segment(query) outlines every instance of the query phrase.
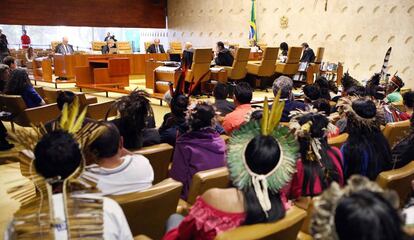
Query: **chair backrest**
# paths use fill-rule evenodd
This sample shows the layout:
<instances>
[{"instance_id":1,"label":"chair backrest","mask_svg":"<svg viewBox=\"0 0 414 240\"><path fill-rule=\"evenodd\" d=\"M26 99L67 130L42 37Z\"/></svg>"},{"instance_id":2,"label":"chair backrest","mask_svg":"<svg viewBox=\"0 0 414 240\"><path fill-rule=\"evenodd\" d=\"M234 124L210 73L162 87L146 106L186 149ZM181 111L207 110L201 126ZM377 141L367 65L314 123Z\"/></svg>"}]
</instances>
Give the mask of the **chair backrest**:
<instances>
[{"instance_id":1,"label":"chair backrest","mask_svg":"<svg viewBox=\"0 0 414 240\"><path fill-rule=\"evenodd\" d=\"M9 95L1 94L0 96L0 100L3 105L2 107L5 111L10 112L15 116L17 116L23 113L26 108L27 108L25 103L23 99L20 95Z\"/></svg>"},{"instance_id":2,"label":"chair backrest","mask_svg":"<svg viewBox=\"0 0 414 240\"><path fill-rule=\"evenodd\" d=\"M334 146L338 148L342 148L341 147L347 140L349 135L347 134L349 133L343 133L335 137L329 138L328 139L328 143L330 146Z\"/></svg>"},{"instance_id":3,"label":"chair backrest","mask_svg":"<svg viewBox=\"0 0 414 240\"><path fill-rule=\"evenodd\" d=\"M92 41L92 51L97 51L101 52L102 48L102 47L106 45L106 42L102 41Z\"/></svg>"},{"instance_id":4,"label":"chair backrest","mask_svg":"<svg viewBox=\"0 0 414 240\"><path fill-rule=\"evenodd\" d=\"M51 44L51 49L54 51L56 49L57 45L61 44L63 42L59 41L52 41Z\"/></svg>"},{"instance_id":5,"label":"chair backrest","mask_svg":"<svg viewBox=\"0 0 414 240\"><path fill-rule=\"evenodd\" d=\"M103 120L107 118L105 117L110 117L118 115L117 114L117 110L110 107L113 105L114 101L106 101L108 102L104 102L91 104L88 105L87 114L86 116L89 118L96 120ZM109 110L109 114L108 112Z\"/></svg>"},{"instance_id":6,"label":"chair backrest","mask_svg":"<svg viewBox=\"0 0 414 240\"><path fill-rule=\"evenodd\" d=\"M275 66L278 55L279 48L275 47L268 47L264 49L263 54L262 60L258 70L259 76L270 76L274 74Z\"/></svg>"},{"instance_id":7,"label":"chair backrest","mask_svg":"<svg viewBox=\"0 0 414 240\"><path fill-rule=\"evenodd\" d=\"M296 240L300 229L306 216L306 211L295 206L294 206L286 212L286 216L282 219L273 223L265 223L250 225L241 226L229 231L223 232L216 236L215 240L225 240L236 239L240 240L261 239L284 240Z\"/></svg>"},{"instance_id":8,"label":"chair backrest","mask_svg":"<svg viewBox=\"0 0 414 240\"><path fill-rule=\"evenodd\" d=\"M44 95L44 99L46 102L47 103L55 103L57 102L57 98L60 92L62 92L62 90L46 89L47 88L43 89Z\"/></svg>"},{"instance_id":9,"label":"chair backrest","mask_svg":"<svg viewBox=\"0 0 414 240\"><path fill-rule=\"evenodd\" d=\"M41 86L33 86L34 90L40 95L38 96L41 96L43 100L45 96L43 87Z\"/></svg>"},{"instance_id":10,"label":"chair backrest","mask_svg":"<svg viewBox=\"0 0 414 240\"><path fill-rule=\"evenodd\" d=\"M144 42L145 52L147 48L148 50L148 47L152 44L154 43L152 42Z\"/></svg>"},{"instance_id":11,"label":"chair backrest","mask_svg":"<svg viewBox=\"0 0 414 240\"><path fill-rule=\"evenodd\" d=\"M123 41L120 41L116 42L117 47L120 54L128 54L132 53L132 47L130 43L131 42Z\"/></svg>"},{"instance_id":12,"label":"chair backrest","mask_svg":"<svg viewBox=\"0 0 414 240\"><path fill-rule=\"evenodd\" d=\"M317 50L316 57L314 62L317 63L321 63L323 59L325 48L323 47L319 47Z\"/></svg>"},{"instance_id":13,"label":"chair backrest","mask_svg":"<svg viewBox=\"0 0 414 240\"><path fill-rule=\"evenodd\" d=\"M302 52L302 47L289 47L287 57L286 63L298 63L300 60Z\"/></svg>"},{"instance_id":14,"label":"chair backrest","mask_svg":"<svg viewBox=\"0 0 414 240\"><path fill-rule=\"evenodd\" d=\"M205 49L195 49L194 51L193 60L191 68L192 75L193 77L193 81L196 83L203 80L203 76L205 76L210 70L210 66L212 59L212 50L211 48L207 48Z\"/></svg>"},{"instance_id":15,"label":"chair backrest","mask_svg":"<svg viewBox=\"0 0 414 240\"><path fill-rule=\"evenodd\" d=\"M174 42L169 42L169 46L171 54L172 53L181 53L183 51L181 42L173 41Z\"/></svg>"},{"instance_id":16,"label":"chair backrest","mask_svg":"<svg viewBox=\"0 0 414 240\"><path fill-rule=\"evenodd\" d=\"M229 172L227 167L222 167L220 168L212 169L204 171L201 171L193 175L192 182L189 191L187 202L191 204L195 203L197 196L201 195L206 191L212 188L227 188L230 183L229 176Z\"/></svg>"},{"instance_id":17,"label":"chair backrest","mask_svg":"<svg viewBox=\"0 0 414 240\"><path fill-rule=\"evenodd\" d=\"M140 154L146 157L149 161L154 171L154 179L153 184L157 184L168 177L168 171L169 165L171 161L173 153L173 148L171 145L164 143L159 144L147 147L144 147L138 150L134 151L134 153Z\"/></svg>"},{"instance_id":18,"label":"chair backrest","mask_svg":"<svg viewBox=\"0 0 414 240\"><path fill-rule=\"evenodd\" d=\"M134 236L141 234L144 234L153 239L161 239L164 234L166 221L171 214L175 213L182 188L182 184L172 179L167 179L162 182L153 186L149 189L140 192L125 194L126 195L109 196L113 199L118 202L123 210L133 235Z\"/></svg>"},{"instance_id":19,"label":"chair backrest","mask_svg":"<svg viewBox=\"0 0 414 240\"><path fill-rule=\"evenodd\" d=\"M412 191L412 187L411 183L414 179L414 161L409 162L406 166L400 168L382 172L377 177L376 181L382 188L395 190L398 194L400 199L400 207L404 206ZM414 155L412 159L414 160Z\"/></svg>"},{"instance_id":20,"label":"chair backrest","mask_svg":"<svg viewBox=\"0 0 414 240\"><path fill-rule=\"evenodd\" d=\"M247 65L250 53L250 48L238 48L236 52L232 67L231 75L231 79L235 80L244 79L247 73L246 65Z\"/></svg>"},{"instance_id":21,"label":"chair backrest","mask_svg":"<svg viewBox=\"0 0 414 240\"><path fill-rule=\"evenodd\" d=\"M410 126L410 120L406 120L406 121L395 122L391 123L387 123L384 129L383 130L383 134L387 140L391 148L400 140L402 139L409 134Z\"/></svg>"}]
</instances>

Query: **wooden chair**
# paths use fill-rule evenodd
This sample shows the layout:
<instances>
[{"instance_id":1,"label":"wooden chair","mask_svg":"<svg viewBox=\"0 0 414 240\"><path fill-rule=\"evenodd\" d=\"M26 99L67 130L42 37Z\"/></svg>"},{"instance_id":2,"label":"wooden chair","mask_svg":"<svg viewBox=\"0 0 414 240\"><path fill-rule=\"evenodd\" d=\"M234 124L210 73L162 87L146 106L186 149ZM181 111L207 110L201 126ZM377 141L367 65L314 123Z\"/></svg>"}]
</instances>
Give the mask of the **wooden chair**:
<instances>
[{"instance_id":1,"label":"wooden chair","mask_svg":"<svg viewBox=\"0 0 414 240\"><path fill-rule=\"evenodd\" d=\"M309 240L313 239L311 235L310 229L311 225L311 221L314 209L313 199L310 197L304 197L300 198L294 202L295 206L299 207L307 212L307 214L306 218L305 218L298 236L298 240Z\"/></svg>"},{"instance_id":2,"label":"wooden chair","mask_svg":"<svg viewBox=\"0 0 414 240\"><path fill-rule=\"evenodd\" d=\"M51 46L52 51L56 51L55 50L57 46L58 45L62 43L62 41L52 41L50 46Z\"/></svg>"},{"instance_id":3,"label":"wooden chair","mask_svg":"<svg viewBox=\"0 0 414 240\"><path fill-rule=\"evenodd\" d=\"M43 89L44 94L44 98L45 102L49 104L51 103L55 103L57 102L57 98L59 94L62 90L46 89L47 88Z\"/></svg>"},{"instance_id":4,"label":"wooden chair","mask_svg":"<svg viewBox=\"0 0 414 240\"><path fill-rule=\"evenodd\" d=\"M232 230L221 233L215 237L216 240L225 240L236 239L240 240L261 239L284 240L296 240L300 229L306 216L306 211L303 210L294 206L286 212L286 216L282 219L273 223L265 223L250 225L246 225L238 227Z\"/></svg>"},{"instance_id":5,"label":"wooden chair","mask_svg":"<svg viewBox=\"0 0 414 240\"><path fill-rule=\"evenodd\" d=\"M405 120L407 121L403 121L391 123L387 123L384 129L383 130L383 134L388 141L389 144L391 148L400 140L404 138L404 137L408 135L410 127L410 120Z\"/></svg>"},{"instance_id":6,"label":"wooden chair","mask_svg":"<svg viewBox=\"0 0 414 240\"><path fill-rule=\"evenodd\" d=\"M40 97L41 95L42 99L46 99L45 98L44 88L41 86L33 86L34 90L39 94Z\"/></svg>"},{"instance_id":7,"label":"wooden chair","mask_svg":"<svg viewBox=\"0 0 414 240\"><path fill-rule=\"evenodd\" d=\"M144 42L144 47L145 47L144 51L146 52L146 51L149 47L152 43L153 45L153 42Z\"/></svg>"},{"instance_id":8,"label":"wooden chair","mask_svg":"<svg viewBox=\"0 0 414 240\"><path fill-rule=\"evenodd\" d=\"M203 92L203 84L205 84L210 78L210 66L212 59L212 49L210 48L206 48L204 49L195 49L194 52L192 66L191 64L191 69L188 70L186 74L185 81L192 83L192 87L193 89L200 84Z\"/></svg>"},{"instance_id":9,"label":"wooden chair","mask_svg":"<svg viewBox=\"0 0 414 240\"><path fill-rule=\"evenodd\" d=\"M182 184L172 179L167 179L155 185L149 189L139 192L131 193L123 195L109 196L113 199L118 202L123 210L133 235L134 236L144 234L153 239L161 239L164 234L166 221L171 214L175 213L179 198L182 188Z\"/></svg>"},{"instance_id":10,"label":"wooden chair","mask_svg":"<svg viewBox=\"0 0 414 240\"><path fill-rule=\"evenodd\" d=\"M114 103L114 101L108 101L106 102L96 103L90 104L86 107L88 107L86 116L89 118L96 120L104 120L109 117L117 116L117 110L111 107Z\"/></svg>"},{"instance_id":11,"label":"wooden chair","mask_svg":"<svg viewBox=\"0 0 414 240\"><path fill-rule=\"evenodd\" d=\"M414 161L412 161L405 166L400 168L382 172L377 177L376 181L382 188L395 190L398 194L400 199L400 207L404 206L412 191L412 185L411 183L414 179ZM414 155L413 158L414 160Z\"/></svg>"},{"instance_id":12,"label":"wooden chair","mask_svg":"<svg viewBox=\"0 0 414 240\"><path fill-rule=\"evenodd\" d=\"M343 133L335 137L329 138L328 139L328 143L330 146L334 146L340 149L342 146L347 140L349 135L347 134L349 133Z\"/></svg>"},{"instance_id":13,"label":"wooden chair","mask_svg":"<svg viewBox=\"0 0 414 240\"><path fill-rule=\"evenodd\" d=\"M82 109L87 106L91 104L93 104L97 103L97 97L91 96L86 96L86 94L84 93L75 93L76 95L79 99L79 101L81 108Z\"/></svg>"},{"instance_id":14,"label":"wooden chair","mask_svg":"<svg viewBox=\"0 0 414 240\"><path fill-rule=\"evenodd\" d=\"M167 178L168 178L168 173L169 165L171 161L173 153L173 148L171 145L164 143L160 144L142 148L132 152L145 156L149 160L152 167L154 171L154 179L153 184L156 184Z\"/></svg>"},{"instance_id":15,"label":"wooden chair","mask_svg":"<svg viewBox=\"0 0 414 240\"><path fill-rule=\"evenodd\" d=\"M173 41L174 42L169 42L169 52L173 54L181 54L182 52L183 51L181 42Z\"/></svg>"},{"instance_id":16,"label":"wooden chair","mask_svg":"<svg viewBox=\"0 0 414 240\"><path fill-rule=\"evenodd\" d=\"M323 47L319 47L317 50L316 56L314 61L315 62L310 64L313 68L313 73L315 74L319 74L320 72L320 66L322 62L324 54L325 48Z\"/></svg>"},{"instance_id":17,"label":"wooden chair","mask_svg":"<svg viewBox=\"0 0 414 240\"><path fill-rule=\"evenodd\" d=\"M24 127L29 127L33 124L45 123L52 120L57 118L61 114L56 104L49 104L37 107L31 108L27 108L25 103L22 97L18 95L6 95L0 94L0 103L3 110L12 113L12 117L10 121L12 124L12 129L14 129L13 123L17 124Z\"/></svg>"},{"instance_id":18,"label":"wooden chair","mask_svg":"<svg viewBox=\"0 0 414 240\"><path fill-rule=\"evenodd\" d=\"M129 44L131 43L126 41L124 42L119 41L117 42L116 43L118 49L118 53L123 54L131 54L133 53L131 44Z\"/></svg>"},{"instance_id":19,"label":"wooden chair","mask_svg":"<svg viewBox=\"0 0 414 240\"><path fill-rule=\"evenodd\" d=\"M246 77L247 71L246 67L248 62L250 52L250 48L237 48L236 52L232 67L225 66L223 67L227 72L227 76L229 80L231 80L235 81L244 79Z\"/></svg>"},{"instance_id":20,"label":"wooden chair","mask_svg":"<svg viewBox=\"0 0 414 240\"><path fill-rule=\"evenodd\" d=\"M254 85L262 85L261 82L268 78L269 78L274 75L275 68L275 64L277 59L279 48L271 47L266 47L268 48L264 49L262 60L259 62L248 63L246 67L247 69L247 73L255 77Z\"/></svg>"},{"instance_id":21,"label":"wooden chair","mask_svg":"<svg viewBox=\"0 0 414 240\"><path fill-rule=\"evenodd\" d=\"M302 48L300 47L289 47L286 63L276 63L276 65L275 72L279 74L288 75L293 75L297 73L298 71L300 58L302 53Z\"/></svg>"}]
</instances>

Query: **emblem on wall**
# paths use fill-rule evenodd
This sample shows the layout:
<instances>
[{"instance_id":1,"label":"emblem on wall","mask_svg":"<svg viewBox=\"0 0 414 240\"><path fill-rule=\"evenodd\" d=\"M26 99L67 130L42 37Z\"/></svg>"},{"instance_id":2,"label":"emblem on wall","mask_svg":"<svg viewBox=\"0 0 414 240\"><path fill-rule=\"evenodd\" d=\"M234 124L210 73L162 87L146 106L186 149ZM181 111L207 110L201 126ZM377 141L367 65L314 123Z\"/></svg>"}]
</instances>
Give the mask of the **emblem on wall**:
<instances>
[{"instance_id":1,"label":"emblem on wall","mask_svg":"<svg viewBox=\"0 0 414 240\"><path fill-rule=\"evenodd\" d=\"M286 16L282 16L280 19L280 26L283 30L284 29L288 28L288 23L289 21L287 17Z\"/></svg>"}]
</instances>

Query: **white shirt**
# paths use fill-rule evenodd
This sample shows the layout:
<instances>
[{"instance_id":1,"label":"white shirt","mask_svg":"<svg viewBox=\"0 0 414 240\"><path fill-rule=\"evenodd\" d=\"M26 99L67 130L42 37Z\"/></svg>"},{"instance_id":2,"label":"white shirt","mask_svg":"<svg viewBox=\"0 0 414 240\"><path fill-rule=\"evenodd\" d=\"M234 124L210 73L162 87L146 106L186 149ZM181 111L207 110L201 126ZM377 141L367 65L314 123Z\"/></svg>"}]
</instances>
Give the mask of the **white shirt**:
<instances>
[{"instance_id":1,"label":"white shirt","mask_svg":"<svg viewBox=\"0 0 414 240\"><path fill-rule=\"evenodd\" d=\"M118 195L140 191L150 188L154 179L154 173L151 165L148 159L141 155L136 154L124 156L122 164L115 168L110 169L101 167L95 164L87 167L85 172L83 173L86 178L97 181L97 188L101 190L102 195Z\"/></svg>"},{"instance_id":2,"label":"white shirt","mask_svg":"<svg viewBox=\"0 0 414 240\"><path fill-rule=\"evenodd\" d=\"M128 223L122 209L114 200L107 198L88 195L79 195L79 197L98 198L103 198L103 204L104 224L103 228L104 234L104 239L111 240L122 240L126 239L129 240L133 239ZM55 239L68 239L66 225L64 209L63 197L62 193L53 195L54 217L61 220L61 224L56 224L54 228L55 235ZM12 237L13 229L12 224L9 224L8 228L4 235L4 239L7 240Z\"/></svg>"}]
</instances>

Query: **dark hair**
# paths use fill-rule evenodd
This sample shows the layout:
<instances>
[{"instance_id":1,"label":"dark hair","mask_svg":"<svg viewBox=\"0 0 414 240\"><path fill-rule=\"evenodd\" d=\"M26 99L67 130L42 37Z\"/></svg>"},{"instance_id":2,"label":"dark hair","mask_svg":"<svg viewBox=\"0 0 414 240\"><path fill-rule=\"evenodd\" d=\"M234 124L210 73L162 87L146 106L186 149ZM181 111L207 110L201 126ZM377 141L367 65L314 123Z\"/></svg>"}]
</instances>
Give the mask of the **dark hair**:
<instances>
[{"instance_id":1,"label":"dark hair","mask_svg":"<svg viewBox=\"0 0 414 240\"><path fill-rule=\"evenodd\" d=\"M335 93L336 94L337 94L339 90L338 89L336 82L332 80L329 80L328 82L329 86L329 90Z\"/></svg>"},{"instance_id":2,"label":"dark hair","mask_svg":"<svg viewBox=\"0 0 414 240\"><path fill-rule=\"evenodd\" d=\"M222 41L218 41L220 42L217 42L217 46L222 49L224 49L224 43Z\"/></svg>"},{"instance_id":3,"label":"dark hair","mask_svg":"<svg viewBox=\"0 0 414 240\"><path fill-rule=\"evenodd\" d=\"M358 96L363 97L367 95L366 88L362 86L352 86L347 89L347 95L350 96Z\"/></svg>"},{"instance_id":4,"label":"dark hair","mask_svg":"<svg viewBox=\"0 0 414 240\"><path fill-rule=\"evenodd\" d=\"M251 171L258 174L266 174L273 170L278 163L281 154L279 146L274 137L270 136L265 136L259 135L252 139L248 144L246 148L245 155L246 162ZM249 187L243 191L245 201L246 217L244 224L246 225L264 222L272 222L280 219L285 216L285 210L279 194L269 191L269 196L271 204L271 208L267 213L269 217L266 217L265 213L262 209L253 187Z\"/></svg>"},{"instance_id":5,"label":"dark hair","mask_svg":"<svg viewBox=\"0 0 414 240\"><path fill-rule=\"evenodd\" d=\"M289 48L287 43L285 42L280 43L280 47L279 45L280 50L284 51L288 51Z\"/></svg>"},{"instance_id":6,"label":"dark hair","mask_svg":"<svg viewBox=\"0 0 414 240\"><path fill-rule=\"evenodd\" d=\"M320 112L324 112L325 115L330 115L331 111L331 109L330 102L327 100L322 98L317 100L312 103L314 108L315 108Z\"/></svg>"},{"instance_id":7,"label":"dark hair","mask_svg":"<svg viewBox=\"0 0 414 240\"><path fill-rule=\"evenodd\" d=\"M252 112L250 117L250 121L259 120L261 120L263 116L263 110L259 109L260 110L256 110Z\"/></svg>"},{"instance_id":8,"label":"dark hair","mask_svg":"<svg viewBox=\"0 0 414 240\"><path fill-rule=\"evenodd\" d=\"M408 92L407 92L403 94L403 99L404 105L408 107L409 108L414 108L414 92L412 91Z\"/></svg>"},{"instance_id":9,"label":"dark hair","mask_svg":"<svg viewBox=\"0 0 414 240\"><path fill-rule=\"evenodd\" d=\"M11 75L9 81L7 81L5 89L5 93L11 95L21 95L25 91L28 86L32 86L28 75L25 69L16 69L11 72Z\"/></svg>"},{"instance_id":10,"label":"dark hair","mask_svg":"<svg viewBox=\"0 0 414 240\"><path fill-rule=\"evenodd\" d=\"M391 150L388 142L381 131L379 125L373 124L368 127L360 124L360 120L355 119L352 115L348 115L347 120L347 131L349 134L347 141L343 146L344 170L344 175L348 178L354 174L359 174L367 176L371 180L375 180L378 174L387 168L387 164L391 162ZM376 116L376 104L370 100L364 99L358 99L352 102L352 108L360 117L368 119L372 118Z\"/></svg>"},{"instance_id":11,"label":"dark hair","mask_svg":"<svg viewBox=\"0 0 414 240\"><path fill-rule=\"evenodd\" d=\"M329 121L324 115L317 113L308 113L297 120L301 126L311 121L310 133L310 137L299 137L298 140L300 147L300 152L302 164L303 164L304 178L302 186L302 196L315 196L314 189L316 179L319 179L321 184L322 190L326 189L334 181L338 182L341 178L339 171L334 163L334 160L328 154L330 151L338 161L341 158L331 148L328 144L324 131L327 128ZM308 152L310 148L311 138L315 138L319 139L321 146L319 153L321 157L320 161L313 161L308 158Z\"/></svg>"},{"instance_id":12,"label":"dark hair","mask_svg":"<svg viewBox=\"0 0 414 240\"><path fill-rule=\"evenodd\" d=\"M228 93L227 84L219 83L217 83L214 89L213 94L215 98L216 99L223 100L227 98L228 97Z\"/></svg>"},{"instance_id":13,"label":"dark hair","mask_svg":"<svg viewBox=\"0 0 414 240\"><path fill-rule=\"evenodd\" d=\"M344 240L350 239L355 240L365 240L369 239L382 240L400 240L404 239L404 234L402 230L403 223L396 210L385 198L378 193L372 192L368 190L362 190L341 198L335 210L335 226L339 239Z\"/></svg>"},{"instance_id":14,"label":"dark hair","mask_svg":"<svg viewBox=\"0 0 414 240\"><path fill-rule=\"evenodd\" d=\"M73 173L80 165L82 158L79 146L71 134L61 130L57 130L48 133L42 137L40 141L36 145L34 151L35 158L34 163L37 172L45 178L51 178L59 176L63 179L65 179Z\"/></svg>"},{"instance_id":15,"label":"dark hair","mask_svg":"<svg viewBox=\"0 0 414 240\"><path fill-rule=\"evenodd\" d=\"M311 85L305 85L303 88L304 95L311 101L314 101L320 98L320 90L318 86L319 85L313 84L309 84Z\"/></svg>"},{"instance_id":16,"label":"dark hair","mask_svg":"<svg viewBox=\"0 0 414 240\"><path fill-rule=\"evenodd\" d=\"M315 84L319 87L320 91L320 97L328 100L332 100L331 99L329 91L329 81L323 76L321 76L316 79Z\"/></svg>"},{"instance_id":17,"label":"dark hair","mask_svg":"<svg viewBox=\"0 0 414 240\"><path fill-rule=\"evenodd\" d=\"M368 81L366 85L366 94L375 98L376 99L381 100L386 96L380 91L384 91L383 87L380 86L380 82L381 74L377 73L375 73Z\"/></svg>"},{"instance_id":18,"label":"dark hair","mask_svg":"<svg viewBox=\"0 0 414 240\"><path fill-rule=\"evenodd\" d=\"M348 89L353 86L360 86L362 85L347 72L343 75L342 81L341 82L343 87L343 91L348 92Z\"/></svg>"},{"instance_id":19,"label":"dark hair","mask_svg":"<svg viewBox=\"0 0 414 240\"><path fill-rule=\"evenodd\" d=\"M9 65L7 66L11 67L11 65L15 63L15 58L11 56L7 56L2 60L3 64Z\"/></svg>"},{"instance_id":20,"label":"dark hair","mask_svg":"<svg viewBox=\"0 0 414 240\"><path fill-rule=\"evenodd\" d=\"M192 130L195 131L199 130L206 127L212 127L212 121L215 116L215 111L213 106L208 104L204 102L200 103L198 103L192 111L190 119L189 118L188 123Z\"/></svg>"},{"instance_id":21,"label":"dark hair","mask_svg":"<svg viewBox=\"0 0 414 240\"><path fill-rule=\"evenodd\" d=\"M58 93L57 100L57 105L60 110L62 110L65 103L69 104L68 105L72 104L75 98L75 94L73 92L69 91L61 91Z\"/></svg>"},{"instance_id":22,"label":"dark hair","mask_svg":"<svg viewBox=\"0 0 414 240\"><path fill-rule=\"evenodd\" d=\"M308 43L305 42L300 45L303 47L308 48L309 47Z\"/></svg>"},{"instance_id":23,"label":"dark hair","mask_svg":"<svg viewBox=\"0 0 414 240\"><path fill-rule=\"evenodd\" d=\"M114 156L118 153L120 145L120 134L117 128L114 124L110 123L104 123L100 126L104 128L104 129L100 135L90 144L89 148L91 153L93 153L98 159L103 158L113 157Z\"/></svg>"},{"instance_id":24,"label":"dark hair","mask_svg":"<svg viewBox=\"0 0 414 240\"><path fill-rule=\"evenodd\" d=\"M237 84L234 90L234 95L237 101L241 104L247 104L251 102L252 98L252 89L248 83L244 82L239 82L241 83Z\"/></svg>"},{"instance_id":25,"label":"dark hair","mask_svg":"<svg viewBox=\"0 0 414 240\"><path fill-rule=\"evenodd\" d=\"M4 64L0 64L0 92L4 92L3 91L7 82L9 78L9 66L8 66Z\"/></svg>"},{"instance_id":26,"label":"dark hair","mask_svg":"<svg viewBox=\"0 0 414 240\"><path fill-rule=\"evenodd\" d=\"M172 114L177 118L185 118L187 109L188 108L189 100L187 96L181 94L177 96L172 98L170 106Z\"/></svg>"}]
</instances>

